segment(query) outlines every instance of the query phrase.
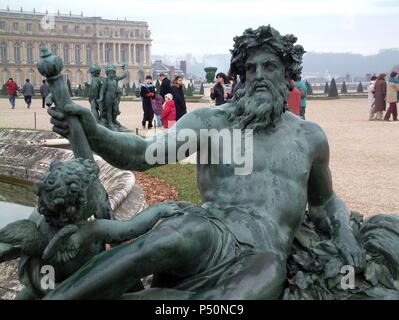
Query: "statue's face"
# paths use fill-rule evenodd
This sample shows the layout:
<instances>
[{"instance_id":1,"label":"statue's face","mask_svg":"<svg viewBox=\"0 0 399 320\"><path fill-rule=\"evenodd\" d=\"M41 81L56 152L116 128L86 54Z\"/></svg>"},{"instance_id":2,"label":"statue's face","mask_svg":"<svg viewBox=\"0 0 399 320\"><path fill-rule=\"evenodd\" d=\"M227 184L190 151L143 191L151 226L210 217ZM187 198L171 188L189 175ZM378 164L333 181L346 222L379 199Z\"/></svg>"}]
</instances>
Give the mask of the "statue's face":
<instances>
[{"instance_id":1,"label":"statue's face","mask_svg":"<svg viewBox=\"0 0 399 320\"><path fill-rule=\"evenodd\" d=\"M285 77L285 68L283 63L278 56L268 48L262 48L250 49L248 52L248 57L245 65L246 69L246 77L245 86L240 91L238 96L242 95L236 103L236 107L231 117L234 126L242 129L244 128L248 129L261 130L266 128L272 123L276 123L279 119L283 111L288 94L287 85L287 81Z\"/></svg>"},{"instance_id":2,"label":"statue's face","mask_svg":"<svg viewBox=\"0 0 399 320\"><path fill-rule=\"evenodd\" d=\"M263 48L257 48L249 51L248 58L246 62L246 82L250 85L253 83L259 82L254 89L257 91L266 91L268 87L262 85L262 81L267 80L277 83L285 81L285 69L283 64L279 57L274 53L270 50Z\"/></svg>"}]
</instances>

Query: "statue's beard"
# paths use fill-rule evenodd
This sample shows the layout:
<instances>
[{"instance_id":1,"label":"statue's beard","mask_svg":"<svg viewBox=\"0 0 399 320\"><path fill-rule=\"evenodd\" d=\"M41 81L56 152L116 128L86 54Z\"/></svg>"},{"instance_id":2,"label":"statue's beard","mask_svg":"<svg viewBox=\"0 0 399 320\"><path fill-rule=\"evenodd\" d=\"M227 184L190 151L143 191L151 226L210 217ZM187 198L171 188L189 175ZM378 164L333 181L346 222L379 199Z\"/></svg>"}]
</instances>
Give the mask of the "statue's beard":
<instances>
[{"instance_id":1,"label":"statue's beard","mask_svg":"<svg viewBox=\"0 0 399 320\"><path fill-rule=\"evenodd\" d=\"M269 80L265 80L261 81L255 81L252 83L246 83L245 87L239 90L234 97L232 102L236 106L229 116L229 119L232 123L233 128L243 129L251 129L256 132L264 129L271 125L273 126L280 120L282 113L286 111L287 99L288 96L287 83L283 81L281 84L275 85Z\"/></svg>"}]
</instances>

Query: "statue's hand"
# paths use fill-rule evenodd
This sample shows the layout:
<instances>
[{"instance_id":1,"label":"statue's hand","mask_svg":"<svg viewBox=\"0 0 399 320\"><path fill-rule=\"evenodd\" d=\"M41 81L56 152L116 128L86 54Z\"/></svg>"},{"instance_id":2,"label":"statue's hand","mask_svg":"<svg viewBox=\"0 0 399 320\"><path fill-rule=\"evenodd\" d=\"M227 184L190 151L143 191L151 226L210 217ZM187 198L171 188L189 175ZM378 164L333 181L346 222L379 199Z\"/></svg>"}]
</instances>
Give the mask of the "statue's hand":
<instances>
[{"instance_id":1,"label":"statue's hand","mask_svg":"<svg viewBox=\"0 0 399 320\"><path fill-rule=\"evenodd\" d=\"M184 213L180 207L174 202L172 201L168 201L170 202L166 202L155 205L159 207L161 213L160 216L162 218L168 218L176 215L180 215L184 214Z\"/></svg>"},{"instance_id":2,"label":"statue's hand","mask_svg":"<svg viewBox=\"0 0 399 320\"><path fill-rule=\"evenodd\" d=\"M357 241L353 235L351 231L344 232L340 231L342 232L338 232L338 236L333 240L338 249L346 260L347 264L353 266L358 272L364 269L366 263L366 259L365 252L359 245Z\"/></svg>"},{"instance_id":3,"label":"statue's hand","mask_svg":"<svg viewBox=\"0 0 399 320\"><path fill-rule=\"evenodd\" d=\"M77 116L82 124L87 136L91 136L95 135L97 128L97 124L95 119L90 110L73 103L64 106L63 112L53 107L48 109L48 113L51 117L50 121L53 125L53 131L59 134L64 137L67 137L69 134L69 124L67 120L67 116Z\"/></svg>"}]
</instances>

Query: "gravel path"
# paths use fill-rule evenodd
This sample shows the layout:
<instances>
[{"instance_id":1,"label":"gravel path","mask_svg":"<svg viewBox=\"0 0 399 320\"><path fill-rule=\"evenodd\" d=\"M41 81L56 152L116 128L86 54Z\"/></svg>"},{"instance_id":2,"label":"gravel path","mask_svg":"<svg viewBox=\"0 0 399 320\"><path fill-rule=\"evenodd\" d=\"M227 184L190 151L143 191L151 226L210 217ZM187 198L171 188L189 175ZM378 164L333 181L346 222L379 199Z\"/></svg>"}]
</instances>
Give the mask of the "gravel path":
<instances>
[{"instance_id":1,"label":"gravel path","mask_svg":"<svg viewBox=\"0 0 399 320\"><path fill-rule=\"evenodd\" d=\"M329 139L331 151L331 169L333 177L335 191L341 196L351 210L358 211L367 215L379 213L399 213L399 145L399 123L388 122L371 122L367 121L369 112L366 99L338 99L340 100L309 101L307 119L316 122L325 130ZM47 113L40 105L40 100L33 100L32 108L27 110L22 99L18 99L16 110L9 110L8 99L0 99L0 127L15 128L34 128L34 112L36 112L37 128L47 130L51 129ZM122 114L119 119L124 125L133 130L141 127L142 108L140 102L121 102L121 109ZM189 111L205 105L203 104L188 104ZM88 107L88 102L84 101L77 102Z\"/></svg>"}]
</instances>

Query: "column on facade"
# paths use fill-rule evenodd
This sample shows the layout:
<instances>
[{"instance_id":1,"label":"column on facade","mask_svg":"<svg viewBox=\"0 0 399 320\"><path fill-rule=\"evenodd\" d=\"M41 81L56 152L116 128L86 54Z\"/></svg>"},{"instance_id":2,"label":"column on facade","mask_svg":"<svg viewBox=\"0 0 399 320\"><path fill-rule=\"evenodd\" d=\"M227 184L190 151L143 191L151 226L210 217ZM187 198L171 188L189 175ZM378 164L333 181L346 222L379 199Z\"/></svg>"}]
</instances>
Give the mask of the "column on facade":
<instances>
[{"instance_id":1,"label":"column on facade","mask_svg":"<svg viewBox=\"0 0 399 320\"><path fill-rule=\"evenodd\" d=\"M143 64L146 65L147 65L147 54L146 45L144 44L142 45L143 49Z\"/></svg>"},{"instance_id":2,"label":"column on facade","mask_svg":"<svg viewBox=\"0 0 399 320\"><path fill-rule=\"evenodd\" d=\"M97 60L96 60L99 65L101 64L101 57L100 59L101 55L101 51L100 42L98 42L97 45ZM94 60L94 57L93 58Z\"/></svg>"},{"instance_id":3,"label":"column on facade","mask_svg":"<svg viewBox=\"0 0 399 320\"><path fill-rule=\"evenodd\" d=\"M68 50L69 60L70 64L76 64L75 57L75 45L77 44L73 43L69 43L68 46Z\"/></svg>"},{"instance_id":4,"label":"column on facade","mask_svg":"<svg viewBox=\"0 0 399 320\"><path fill-rule=\"evenodd\" d=\"M113 43L113 59L112 59L115 64L117 63L116 58L116 43Z\"/></svg>"},{"instance_id":5,"label":"column on facade","mask_svg":"<svg viewBox=\"0 0 399 320\"><path fill-rule=\"evenodd\" d=\"M136 44L131 45L133 46L133 64L135 65L137 64L136 49Z\"/></svg>"},{"instance_id":6,"label":"column on facade","mask_svg":"<svg viewBox=\"0 0 399 320\"><path fill-rule=\"evenodd\" d=\"M14 53L15 55L13 43L11 40L9 40L8 47L9 48L8 53L8 57L9 63L14 63L15 60Z\"/></svg>"},{"instance_id":7,"label":"column on facade","mask_svg":"<svg viewBox=\"0 0 399 320\"><path fill-rule=\"evenodd\" d=\"M132 58L131 60L132 56L131 51L131 46L133 45L129 44L128 45L128 50L129 58L128 61L130 66L132 63Z\"/></svg>"},{"instance_id":8,"label":"column on facade","mask_svg":"<svg viewBox=\"0 0 399 320\"><path fill-rule=\"evenodd\" d=\"M21 60L22 64L26 64L27 62L27 45L26 41L22 41L21 44L20 50Z\"/></svg>"},{"instance_id":9,"label":"column on facade","mask_svg":"<svg viewBox=\"0 0 399 320\"><path fill-rule=\"evenodd\" d=\"M148 55L148 64L151 65L152 64L151 59L151 45L147 45L148 47L147 53Z\"/></svg>"},{"instance_id":10,"label":"column on facade","mask_svg":"<svg viewBox=\"0 0 399 320\"><path fill-rule=\"evenodd\" d=\"M81 56L82 64L85 65L87 64L87 48L88 44L86 43L81 43Z\"/></svg>"},{"instance_id":11,"label":"column on facade","mask_svg":"<svg viewBox=\"0 0 399 320\"><path fill-rule=\"evenodd\" d=\"M40 42L35 42L33 51L34 59L34 60L36 63L39 62L41 54L40 47Z\"/></svg>"},{"instance_id":12,"label":"column on facade","mask_svg":"<svg viewBox=\"0 0 399 320\"><path fill-rule=\"evenodd\" d=\"M101 63L105 64L106 63L105 54L105 49L106 43L104 42L102 43L103 51L102 49L103 53L102 62Z\"/></svg>"}]
</instances>

